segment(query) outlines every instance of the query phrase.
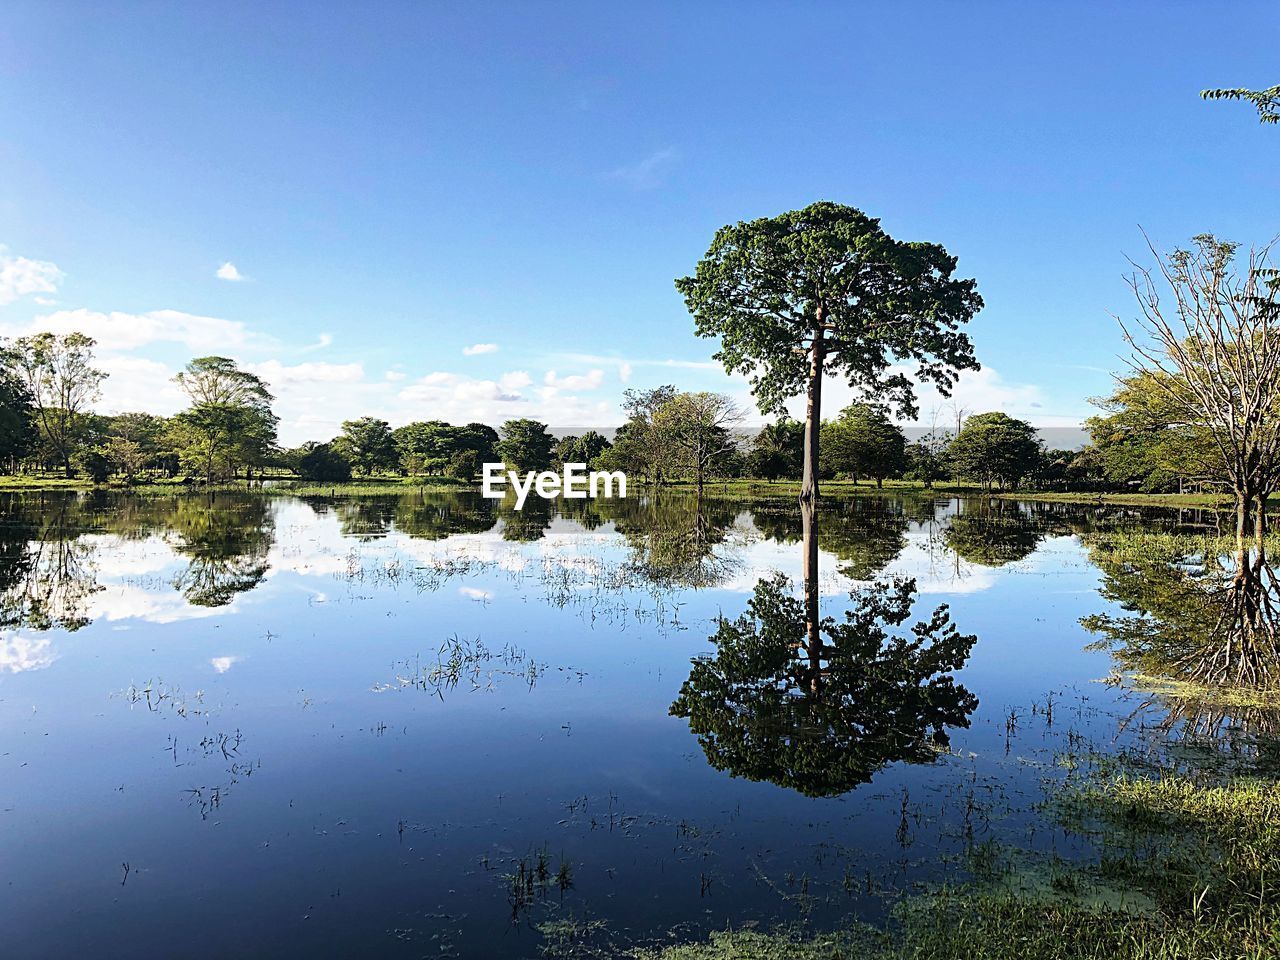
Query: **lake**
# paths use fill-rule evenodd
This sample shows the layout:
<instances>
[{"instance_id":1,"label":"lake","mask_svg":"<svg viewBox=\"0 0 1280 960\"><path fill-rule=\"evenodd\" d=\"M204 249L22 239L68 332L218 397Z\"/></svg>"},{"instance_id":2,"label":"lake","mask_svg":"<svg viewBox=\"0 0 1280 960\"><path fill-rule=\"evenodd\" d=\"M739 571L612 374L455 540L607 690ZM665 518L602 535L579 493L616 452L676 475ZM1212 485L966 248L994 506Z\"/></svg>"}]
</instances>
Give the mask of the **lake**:
<instances>
[{"instance_id":1,"label":"lake","mask_svg":"<svg viewBox=\"0 0 1280 960\"><path fill-rule=\"evenodd\" d=\"M1134 606L1090 539L1099 530L1189 531L1213 525L1212 515L887 494L826 502L818 517L822 614L842 618L853 591L876 579L913 578L911 625L944 603L958 632L975 637L950 689L907 690L886 675L849 681L863 713L814 711L765 672L749 697L726 700L723 673L756 668L728 646L696 683L691 662L714 656L720 617L739 618L763 579L801 577L801 517L793 499L730 500L681 496L550 503L530 498L522 512L467 494L408 492L403 495L319 498L263 494L28 493L0 495L0 850L7 892L0 907L7 956L222 956L531 957L568 930L605 946L658 941L751 922L835 926L850 917L881 923L898 897L973 873L972 851L997 843L1069 859L1097 854L1042 810L1063 750L1084 742L1142 750L1184 721L1158 699L1109 682L1117 660L1080 621ZM814 675L828 691L843 682L832 666Z\"/></svg>"}]
</instances>

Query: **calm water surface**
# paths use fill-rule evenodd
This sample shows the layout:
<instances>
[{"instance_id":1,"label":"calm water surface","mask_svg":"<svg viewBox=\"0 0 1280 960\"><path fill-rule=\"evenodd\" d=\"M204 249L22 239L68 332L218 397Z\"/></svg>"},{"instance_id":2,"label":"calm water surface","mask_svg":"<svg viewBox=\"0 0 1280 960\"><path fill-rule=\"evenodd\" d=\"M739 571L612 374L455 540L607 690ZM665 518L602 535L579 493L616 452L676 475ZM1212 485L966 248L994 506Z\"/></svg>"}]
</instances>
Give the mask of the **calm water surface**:
<instances>
[{"instance_id":1,"label":"calm water surface","mask_svg":"<svg viewBox=\"0 0 1280 960\"><path fill-rule=\"evenodd\" d=\"M574 505L571 514L532 500L521 514L470 496L436 494L313 500L247 494L179 497L43 494L0 499L0 852L7 887L0 905L7 957L63 957L91 947L95 956L536 957L548 922L571 920L613 943L643 942L757 920L833 925L850 916L881 920L895 897L934 881L964 878L964 850L993 839L1077 857L1079 842L1036 812L1057 751L1080 735L1115 743L1162 718L1123 688L1100 683L1113 666L1078 620L1111 609L1086 539L1097 524L1179 521L1102 508L1066 509L982 500L866 498L827 505L820 517L823 612L840 617L860 583L900 575L916 579L914 622L945 602L958 629L979 638L957 679L978 703L923 756L877 741L841 740L837 777L795 763L795 732L752 726L753 765L739 769L670 709L722 616L738 617L762 577L800 574L800 518L794 502L671 498Z\"/></svg>"}]
</instances>

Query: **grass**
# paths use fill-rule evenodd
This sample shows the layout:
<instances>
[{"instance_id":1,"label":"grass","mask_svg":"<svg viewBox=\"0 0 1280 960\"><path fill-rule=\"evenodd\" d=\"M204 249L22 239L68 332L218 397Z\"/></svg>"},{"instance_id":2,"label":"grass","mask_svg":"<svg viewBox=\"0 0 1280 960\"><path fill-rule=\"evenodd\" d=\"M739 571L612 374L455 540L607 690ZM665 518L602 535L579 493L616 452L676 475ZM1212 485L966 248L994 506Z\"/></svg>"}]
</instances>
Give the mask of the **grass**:
<instances>
[{"instance_id":1,"label":"grass","mask_svg":"<svg viewBox=\"0 0 1280 960\"><path fill-rule=\"evenodd\" d=\"M1155 769L1111 758L1079 781L1067 784L1051 806L1066 825L1096 841L1097 861L1074 866L1057 864L1051 883L1030 886L984 880L908 898L895 910L895 922L884 932L861 927L803 939L790 932L726 931L700 942L673 945L632 954L649 960L1076 960L1267 960L1280 955L1280 785L1274 778L1195 773L1169 766ZM1124 901L1105 895L1110 890L1124 893Z\"/></svg>"},{"instance_id":2,"label":"grass","mask_svg":"<svg viewBox=\"0 0 1280 960\"><path fill-rule=\"evenodd\" d=\"M932 496L989 496L993 498L1025 501L1209 509L1226 508L1231 502L1227 495L1210 493L1196 494L1113 492L1066 492L1027 490L988 490L977 484L939 482L928 488L918 481L886 480L881 487L871 481L827 480L820 483L820 491L824 497L895 495L910 493ZM798 480L733 479L710 482L704 486L705 492L712 495L729 495L739 499L758 497L798 496L801 486ZM692 491L696 486L688 481L665 484L662 489ZM645 484L635 483L637 489L648 489Z\"/></svg>"},{"instance_id":3,"label":"grass","mask_svg":"<svg viewBox=\"0 0 1280 960\"><path fill-rule=\"evenodd\" d=\"M887 480L881 488L870 481L828 480L819 485L823 496L833 499L854 496L876 496L914 494L925 496L987 496L998 499L1095 505L1140 506L1199 509L1225 509L1231 505L1230 498L1222 494L1056 492L1029 490L986 490L981 485L945 482L928 488L916 481ZM479 483L435 476L431 477L379 477L324 483L277 477L267 477L272 483L267 492L314 496L390 495L426 488L436 489L479 490ZM241 481L197 487L180 479L150 481L129 486L114 481L100 486L84 478L24 476L0 476L0 491L58 489L120 489L138 493L261 489ZM708 495L744 500L797 496L802 486L798 480L733 479L706 483L703 491ZM688 493L697 489L690 481L664 484L661 490ZM632 480L632 495L654 489L638 480Z\"/></svg>"},{"instance_id":4,"label":"grass","mask_svg":"<svg viewBox=\"0 0 1280 960\"><path fill-rule=\"evenodd\" d=\"M0 476L0 491L9 490L75 489L88 489L94 486L91 481L81 478L72 478L45 476L13 475Z\"/></svg>"},{"instance_id":5,"label":"grass","mask_svg":"<svg viewBox=\"0 0 1280 960\"><path fill-rule=\"evenodd\" d=\"M350 496L388 494L402 494L422 489L478 490L479 486L466 481L445 477L419 477L393 478L377 477L340 482L310 482L298 480L285 480L266 488L265 492L307 496Z\"/></svg>"},{"instance_id":6,"label":"grass","mask_svg":"<svg viewBox=\"0 0 1280 960\"><path fill-rule=\"evenodd\" d=\"M265 477L270 485L265 487L242 480L224 482L206 485L188 481L184 478L160 479L131 484L115 480L106 484L96 484L86 478L66 478L58 476L13 475L0 477L0 490L52 490L61 489L84 490L94 489L126 491L139 494L196 492L255 491L304 495L346 495L402 493L423 488L444 489L478 489L478 485L446 477L415 477L399 478L377 477L339 482L308 482L289 477Z\"/></svg>"}]
</instances>

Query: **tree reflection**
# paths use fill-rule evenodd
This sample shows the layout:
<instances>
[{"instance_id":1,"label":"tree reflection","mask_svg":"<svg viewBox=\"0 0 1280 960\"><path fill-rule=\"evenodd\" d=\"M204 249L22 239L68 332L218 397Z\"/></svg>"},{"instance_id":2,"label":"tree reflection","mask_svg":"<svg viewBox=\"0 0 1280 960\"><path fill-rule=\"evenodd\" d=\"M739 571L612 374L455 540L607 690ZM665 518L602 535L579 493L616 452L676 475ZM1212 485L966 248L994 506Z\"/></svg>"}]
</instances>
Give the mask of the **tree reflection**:
<instances>
[{"instance_id":1,"label":"tree reflection","mask_svg":"<svg viewBox=\"0 0 1280 960\"><path fill-rule=\"evenodd\" d=\"M215 607L227 605L239 594L252 589L262 582L269 569L268 555L274 540L274 516L269 499L253 495L218 494L207 497L186 497L174 499L168 523L178 540L173 544L176 552L188 558L187 568L175 578L174 585L190 603L198 606Z\"/></svg>"},{"instance_id":2,"label":"tree reflection","mask_svg":"<svg viewBox=\"0 0 1280 960\"><path fill-rule=\"evenodd\" d=\"M960 511L950 518L942 534L944 544L963 560L987 567L998 567L1021 560L1033 553L1046 534L1045 526L1031 509L1015 502L1000 500L964 500Z\"/></svg>"},{"instance_id":3,"label":"tree reflection","mask_svg":"<svg viewBox=\"0 0 1280 960\"><path fill-rule=\"evenodd\" d=\"M743 562L728 541L740 510L731 500L665 495L624 500L595 501L598 512L614 522L615 528L625 539L630 550L627 568L649 584L662 588L707 589L721 584L741 568Z\"/></svg>"},{"instance_id":4,"label":"tree reflection","mask_svg":"<svg viewBox=\"0 0 1280 960\"><path fill-rule=\"evenodd\" d=\"M333 505L343 535L366 541L378 539L387 536L396 517L399 498L395 496L362 496L341 499Z\"/></svg>"},{"instance_id":5,"label":"tree reflection","mask_svg":"<svg viewBox=\"0 0 1280 960\"><path fill-rule=\"evenodd\" d=\"M916 592L915 580L900 578L878 582L854 593L842 619L820 616L818 608L816 515L802 503L805 581L802 598L794 596L791 583L781 574L757 582L746 612L735 620L721 619L711 639L715 653L695 659L670 713L688 720L711 765L732 775L772 782L811 796L833 796L855 788L891 761L928 762L948 743L948 727L965 727L978 700L951 675L965 663L976 637L960 634L944 605L906 630Z\"/></svg>"},{"instance_id":6,"label":"tree reflection","mask_svg":"<svg viewBox=\"0 0 1280 960\"><path fill-rule=\"evenodd\" d=\"M920 518L920 507L926 507L928 518L932 518L934 511L933 501L903 500L877 497L851 498L836 505L819 507L821 522L818 526L817 543L819 548L833 555L840 563L838 571L850 579L863 581L872 579L899 556L907 544L907 536L912 520ZM753 523L767 538L783 543L803 541L803 517L793 504L762 503L751 507Z\"/></svg>"},{"instance_id":7,"label":"tree reflection","mask_svg":"<svg viewBox=\"0 0 1280 960\"><path fill-rule=\"evenodd\" d=\"M498 515L502 522L501 531L503 540L514 542L532 542L542 539L550 528L554 514L553 501L534 495L529 496L525 501L522 509L515 509L515 495L509 495L503 500L498 502Z\"/></svg>"},{"instance_id":8,"label":"tree reflection","mask_svg":"<svg viewBox=\"0 0 1280 960\"><path fill-rule=\"evenodd\" d=\"M1091 558L1104 574L1101 595L1121 606L1123 614L1099 614L1082 619L1084 627L1102 636L1098 645L1110 650L1122 669L1152 677L1211 686L1253 688L1273 688L1280 679L1277 633L1280 628L1280 583L1263 550L1252 551L1245 556L1219 554L1212 539L1204 539L1201 547L1191 549L1177 537L1128 533L1091 537Z\"/></svg>"},{"instance_id":9,"label":"tree reflection","mask_svg":"<svg viewBox=\"0 0 1280 960\"><path fill-rule=\"evenodd\" d=\"M469 494L427 492L401 497L395 506L394 519L396 529L416 539L439 540L458 534L478 534L492 529L497 521L492 500Z\"/></svg>"},{"instance_id":10,"label":"tree reflection","mask_svg":"<svg viewBox=\"0 0 1280 960\"><path fill-rule=\"evenodd\" d=\"M88 609L91 598L100 591L91 543L82 537L89 529L82 499L74 494L24 495L0 496L0 627L26 627L37 630L60 629L74 631L90 623Z\"/></svg>"}]
</instances>

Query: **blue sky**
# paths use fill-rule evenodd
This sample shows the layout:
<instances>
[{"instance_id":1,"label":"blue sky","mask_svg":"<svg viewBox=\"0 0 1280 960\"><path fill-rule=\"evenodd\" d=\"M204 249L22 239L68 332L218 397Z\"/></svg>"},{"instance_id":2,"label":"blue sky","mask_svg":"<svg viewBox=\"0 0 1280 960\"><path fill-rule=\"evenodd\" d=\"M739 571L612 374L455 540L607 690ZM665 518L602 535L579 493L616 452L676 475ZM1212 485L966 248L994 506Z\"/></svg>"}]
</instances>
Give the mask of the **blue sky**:
<instances>
[{"instance_id":1,"label":"blue sky","mask_svg":"<svg viewBox=\"0 0 1280 960\"><path fill-rule=\"evenodd\" d=\"M273 382L286 443L331 436L345 417L485 419L535 415L561 427L615 423L622 389L662 383L747 394L708 362L715 345L697 338L671 280L690 271L718 226L828 199L861 207L898 238L938 241L955 253L988 302L970 330L985 371L965 381L960 402L970 409L1002 408L1046 426L1077 422L1091 412L1085 398L1107 391L1122 348L1113 314L1131 314L1125 256L1146 257L1140 226L1163 248L1203 231L1254 244L1280 233L1280 129L1259 125L1247 105L1201 102L1202 87L1280 83L1279 7L1258 3L759 3L73 4L7 3L0 37L0 333L79 328L96 336L110 377L100 408L174 411L182 402L167 379L193 354L231 354ZM229 262L243 279L217 277Z\"/></svg>"}]
</instances>

